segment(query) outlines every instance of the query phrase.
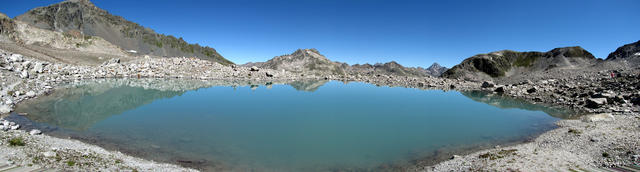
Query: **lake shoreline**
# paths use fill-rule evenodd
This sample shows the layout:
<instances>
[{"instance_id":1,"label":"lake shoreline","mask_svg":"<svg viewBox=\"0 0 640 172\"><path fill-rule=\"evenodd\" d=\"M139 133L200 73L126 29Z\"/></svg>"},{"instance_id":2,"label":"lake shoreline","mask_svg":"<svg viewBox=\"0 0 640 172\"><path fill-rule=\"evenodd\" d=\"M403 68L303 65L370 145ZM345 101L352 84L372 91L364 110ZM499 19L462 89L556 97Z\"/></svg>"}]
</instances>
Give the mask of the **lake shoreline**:
<instances>
[{"instance_id":1,"label":"lake shoreline","mask_svg":"<svg viewBox=\"0 0 640 172\"><path fill-rule=\"evenodd\" d=\"M572 96L564 96L565 102L556 102L549 98L540 99L540 95L532 94L520 94L523 87L527 91L535 87L544 94L546 88L556 88L556 86L530 82L514 86L495 85L483 87L482 82L476 82L429 77L369 76L336 76L302 75L294 73L264 69L257 70L245 67L228 67L202 60L187 58L167 58L161 59L151 58L123 63L114 63L97 66L80 66L65 64L53 64L25 57L23 61L12 64L23 69L26 60L31 64L44 65L42 70L25 73L15 69L2 69L3 85L0 93L4 96L12 96L11 102L4 101L1 108L12 110L14 106L22 101L49 93L65 82L79 82L83 80L101 78L188 78L202 80L245 80L263 83L283 81L311 79L364 82L382 86L394 86L423 89L456 90L484 90L493 92L497 88L504 87L501 94L508 96L530 100L534 102L545 102L557 106L580 110L590 113L607 113L608 109L614 105L604 105L596 110L582 106L566 105ZM581 120L562 120L557 122L558 128L543 133L531 142L504 147L482 150L462 156L453 156L453 159L441 162L435 165L427 161L417 161L416 166L407 170L411 171L507 170L512 169L539 171L593 168L604 166L623 166L638 162L638 158L632 159L640 152L638 143L633 140L640 140L639 117L636 109L630 107L626 109L611 111L614 120L605 119L588 122ZM159 163L130 156L114 151L108 151L100 147L69 139L61 139L45 135L30 135L28 131L18 130L0 131L2 140L0 162L8 161L15 166L37 166L46 168L72 170L91 169L106 169L115 171L123 169L153 171L191 171L195 170L170 164ZM11 146L7 144L9 139L18 137L23 138L26 146ZM78 153L86 155L90 161L77 156ZM4 59L8 57L9 52L2 52Z\"/></svg>"}]
</instances>

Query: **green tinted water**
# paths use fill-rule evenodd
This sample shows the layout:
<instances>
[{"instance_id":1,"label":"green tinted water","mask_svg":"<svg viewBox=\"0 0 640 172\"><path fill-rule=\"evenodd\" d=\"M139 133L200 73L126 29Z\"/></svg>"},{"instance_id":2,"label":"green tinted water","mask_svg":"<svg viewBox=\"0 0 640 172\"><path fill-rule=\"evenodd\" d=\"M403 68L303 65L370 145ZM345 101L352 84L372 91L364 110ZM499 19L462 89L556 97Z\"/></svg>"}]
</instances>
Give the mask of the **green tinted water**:
<instances>
[{"instance_id":1,"label":"green tinted water","mask_svg":"<svg viewBox=\"0 0 640 172\"><path fill-rule=\"evenodd\" d=\"M483 147L526 139L551 128L557 116L563 116L564 112L537 105L490 95L480 92L464 92L381 87L363 83L350 83L316 81L292 83L288 85L248 86L224 86L206 85L201 88L188 91L160 91L169 89L145 88L131 84L94 83L61 89L49 95L22 104L16 111L28 113L28 118L38 123L53 127L47 133L69 136L147 158L215 171L314 171L337 170L399 170L418 161L444 155L448 152L476 147ZM169 84L182 81L157 81Z\"/></svg>"}]
</instances>

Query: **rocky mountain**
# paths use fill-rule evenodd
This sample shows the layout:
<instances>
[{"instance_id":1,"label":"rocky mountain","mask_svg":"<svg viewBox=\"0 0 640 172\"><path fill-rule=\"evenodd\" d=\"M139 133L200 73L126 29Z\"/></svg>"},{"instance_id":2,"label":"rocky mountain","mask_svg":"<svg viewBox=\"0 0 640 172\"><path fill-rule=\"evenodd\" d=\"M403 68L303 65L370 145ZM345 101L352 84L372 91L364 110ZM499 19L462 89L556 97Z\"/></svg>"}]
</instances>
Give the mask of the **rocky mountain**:
<instances>
[{"instance_id":1,"label":"rocky mountain","mask_svg":"<svg viewBox=\"0 0 640 172\"><path fill-rule=\"evenodd\" d=\"M383 63L377 63L373 65L369 64L356 64L351 66L345 63L331 61L320 53L315 49L297 49L294 53L275 57L265 62L251 62L241 65L247 67L255 66L261 68L265 68L279 70L285 70L291 72L321 75L342 75L346 74L357 75L384 75L407 76L439 76L442 71L447 69L436 64L432 65L428 70L420 67L405 67L394 61Z\"/></svg>"},{"instance_id":2,"label":"rocky mountain","mask_svg":"<svg viewBox=\"0 0 640 172\"><path fill-rule=\"evenodd\" d=\"M610 53L606 59L607 60L625 59L626 58L640 57L640 40L634 43L627 44L621 47L617 48L614 52Z\"/></svg>"},{"instance_id":3,"label":"rocky mountain","mask_svg":"<svg viewBox=\"0 0 640 172\"><path fill-rule=\"evenodd\" d=\"M533 72L543 71L555 68L580 68L594 64L597 60L592 54L578 46L576 47L570 47L556 48L547 52L520 52L508 50L493 52L486 54L479 54L468 58L459 64L444 72L442 76L448 78L461 78L471 80L481 80L499 77L508 77L520 75Z\"/></svg>"},{"instance_id":4,"label":"rocky mountain","mask_svg":"<svg viewBox=\"0 0 640 172\"><path fill-rule=\"evenodd\" d=\"M430 75L426 69L419 67L405 67L394 61L384 63L377 63L373 65L367 64L359 65L361 64L356 64L351 66L347 69L351 74L372 75L381 74L385 75L408 76L422 76L422 77Z\"/></svg>"},{"instance_id":5,"label":"rocky mountain","mask_svg":"<svg viewBox=\"0 0 640 172\"><path fill-rule=\"evenodd\" d=\"M444 72L448 70L448 68L442 66L437 63L433 63L430 67L426 68L427 73L433 76L441 76Z\"/></svg>"},{"instance_id":6,"label":"rocky mountain","mask_svg":"<svg viewBox=\"0 0 640 172\"><path fill-rule=\"evenodd\" d=\"M128 55L122 49L99 37L85 35L79 32L59 32L37 28L21 21L17 21L8 17L4 14L0 14L0 48L35 57L40 57L40 59L48 61L59 61L76 64L95 64L99 57L112 58L118 58L127 59Z\"/></svg>"},{"instance_id":7,"label":"rocky mountain","mask_svg":"<svg viewBox=\"0 0 640 172\"><path fill-rule=\"evenodd\" d=\"M266 68L278 70L284 70L292 72L314 74L331 74L338 75L345 74L345 70L346 64L331 61L321 54L315 49L299 49L291 54L284 55L275 57L265 62L261 63L248 63L244 65L248 67L252 66L256 66L262 68Z\"/></svg>"},{"instance_id":8,"label":"rocky mountain","mask_svg":"<svg viewBox=\"0 0 640 172\"><path fill-rule=\"evenodd\" d=\"M177 38L170 35L159 34L150 29L133 22L127 20L122 17L113 15L106 11L97 7L88 0L68 0L59 3L44 7L39 7L31 10L26 13L16 17L15 20L21 21L38 28L61 32L77 32L87 35L100 37L126 51L136 54L147 54L159 56L181 56L194 57L211 60L224 64L233 64L230 61L224 58L214 49L210 47L204 47L197 44L189 44L181 38Z\"/></svg>"}]
</instances>

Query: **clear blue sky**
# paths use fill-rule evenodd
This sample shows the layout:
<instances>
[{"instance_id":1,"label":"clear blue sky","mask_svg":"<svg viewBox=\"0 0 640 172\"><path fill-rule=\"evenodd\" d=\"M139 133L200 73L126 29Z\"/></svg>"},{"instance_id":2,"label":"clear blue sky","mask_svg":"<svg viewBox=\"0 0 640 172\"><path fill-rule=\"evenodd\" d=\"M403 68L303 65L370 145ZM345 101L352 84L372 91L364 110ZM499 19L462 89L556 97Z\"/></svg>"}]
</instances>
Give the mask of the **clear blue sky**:
<instances>
[{"instance_id":1,"label":"clear blue sky","mask_svg":"<svg viewBox=\"0 0 640 172\"><path fill-rule=\"evenodd\" d=\"M522 51L547 51L555 47L572 46L581 46L600 58L604 58L619 46L640 40L640 0L492 0L483 1L475 0L390 1L367 0L252 0L201 0L197 1L149 0L92 0L99 7L161 33L182 37L189 42L213 47L225 57L237 63L244 63L248 61L264 61L276 56L290 53L299 48L315 48L330 59L351 64L383 62L394 60L406 66L428 66L434 62L450 67L475 54L507 49ZM0 0L0 11L14 17L34 7L56 3L61 0Z\"/></svg>"}]
</instances>

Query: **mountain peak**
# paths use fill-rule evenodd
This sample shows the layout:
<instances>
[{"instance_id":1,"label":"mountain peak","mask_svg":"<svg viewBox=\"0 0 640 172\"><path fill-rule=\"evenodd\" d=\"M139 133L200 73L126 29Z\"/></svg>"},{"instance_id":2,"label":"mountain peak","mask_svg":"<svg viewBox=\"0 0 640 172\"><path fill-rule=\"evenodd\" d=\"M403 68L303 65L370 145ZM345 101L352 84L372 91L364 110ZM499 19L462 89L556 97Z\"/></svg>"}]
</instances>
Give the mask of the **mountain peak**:
<instances>
[{"instance_id":1,"label":"mountain peak","mask_svg":"<svg viewBox=\"0 0 640 172\"><path fill-rule=\"evenodd\" d=\"M89 0L66 0L66 2L78 3L81 4L89 6L96 6Z\"/></svg>"},{"instance_id":2,"label":"mountain peak","mask_svg":"<svg viewBox=\"0 0 640 172\"><path fill-rule=\"evenodd\" d=\"M429 67L428 66L428 70L430 68L441 68L443 67L436 62L435 62Z\"/></svg>"}]
</instances>

